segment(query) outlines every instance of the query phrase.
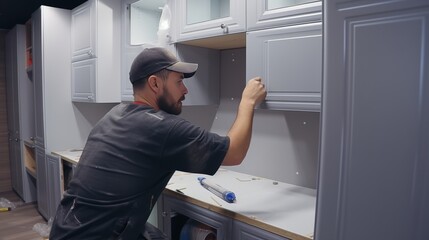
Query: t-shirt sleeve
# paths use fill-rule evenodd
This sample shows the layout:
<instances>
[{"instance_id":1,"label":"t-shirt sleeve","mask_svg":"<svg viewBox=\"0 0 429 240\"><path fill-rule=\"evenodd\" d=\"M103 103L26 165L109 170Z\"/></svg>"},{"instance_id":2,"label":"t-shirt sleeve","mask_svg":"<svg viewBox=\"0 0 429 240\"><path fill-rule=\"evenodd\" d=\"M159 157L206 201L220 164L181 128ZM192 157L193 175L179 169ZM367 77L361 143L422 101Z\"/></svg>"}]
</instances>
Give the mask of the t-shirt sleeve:
<instances>
[{"instance_id":1,"label":"t-shirt sleeve","mask_svg":"<svg viewBox=\"0 0 429 240\"><path fill-rule=\"evenodd\" d=\"M229 137L225 136L220 136L217 134L209 132L192 124L187 121L182 119L172 126L169 132L165 142L161 161L164 168L175 170L213 175L219 168L229 148Z\"/></svg>"}]
</instances>

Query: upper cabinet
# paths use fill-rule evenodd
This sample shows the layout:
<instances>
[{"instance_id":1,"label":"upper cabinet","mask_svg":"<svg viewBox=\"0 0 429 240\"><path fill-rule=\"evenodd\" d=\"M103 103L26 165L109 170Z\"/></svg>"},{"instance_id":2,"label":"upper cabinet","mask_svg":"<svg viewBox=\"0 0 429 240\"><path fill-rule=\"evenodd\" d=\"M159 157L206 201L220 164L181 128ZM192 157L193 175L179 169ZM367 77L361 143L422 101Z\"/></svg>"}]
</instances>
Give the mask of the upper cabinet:
<instances>
[{"instance_id":1,"label":"upper cabinet","mask_svg":"<svg viewBox=\"0 0 429 240\"><path fill-rule=\"evenodd\" d=\"M247 33L246 52L246 79L250 79L256 76L261 76L266 85L267 91L267 96L264 102L260 106L264 108L278 110L311 111L320 111L322 75L322 23L314 23L297 25L249 32Z\"/></svg>"},{"instance_id":2,"label":"upper cabinet","mask_svg":"<svg viewBox=\"0 0 429 240\"><path fill-rule=\"evenodd\" d=\"M282 26L312 22L321 21L322 17L322 3L318 0L262 0L258 1L247 1L247 30L256 30Z\"/></svg>"},{"instance_id":3,"label":"upper cabinet","mask_svg":"<svg viewBox=\"0 0 429 240\"><path fill-rule=\"evenodd\" d=\"M72 62L97 57L96 40L96 9L97 1L88 1L72 10L72 29L71 27L72 35L71 43L72 53Z\"/></svg>"},{"instance_id":4,"label":"upper cabinet","mask_svg":"<svg viewBox=\"0 0 429 240\"><path fill-rule=\"evenodd\" d=\"M234 33L245 32L246 28L246 0L184 0L176 2L177 6L177 41L183 41L202 38L224 35Z\"/></svg>"},{"instance_id":5,"label":"upper cabinet","mask_svg":"<svg viewBox=\"0 0 429 240\"><path fill-rule=\"evenodd\" d=\"M114 0L90 0L72 10L71 24L72 74L72 100L79 102L95 102L99 103L120 102L120 5L120 1Z\"/></svg>"},{"instance_id":6,"label":"upper cabinet","mask_svg":"<svg viewBox=\"0 0 429 240\"><path fill-rule=\"evenodd\" d=\"M263 0L259 1L249 1L247 7L246 62L246 78L249 79L260 75L266 84L267 92L266 100L259 107L276 110L307 111L320 111L322 76L322 25L321 21L322 11L321 1L309 0Z\"/></svg>"}]
</instances>

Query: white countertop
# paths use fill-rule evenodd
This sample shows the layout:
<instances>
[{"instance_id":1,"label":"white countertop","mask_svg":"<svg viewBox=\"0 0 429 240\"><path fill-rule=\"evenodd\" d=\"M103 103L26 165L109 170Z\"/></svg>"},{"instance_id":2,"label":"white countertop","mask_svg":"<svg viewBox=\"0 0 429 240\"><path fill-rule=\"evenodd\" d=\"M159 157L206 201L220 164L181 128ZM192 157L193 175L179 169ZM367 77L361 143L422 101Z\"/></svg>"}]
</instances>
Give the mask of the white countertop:
<instances>
[{"instance_id":1,"label":"white countertop","mask_svg":"<svg viewBox=\"0 0 429 240\"><path fill-rule=\"evenodd\" d=\"M201 206L220 213L225 214L225 210L231 214L228 214L236 219L292 239L312 239L314 229L316 198L316 190L289 184L223 169L222 168L213 176L177 171L170 180L166 188L172 194L179 197L186 197L190 201ZM229 203L223 200L202 187L197 179L200 175L215 182L226 189L235 193L237 202ZM82 153L81 149L72 149L70 150L51 152L65 160L74 164L77 164ZM182 193L177 193L178 189Z\"/></svg>"},{"instance_id":2,"label":"white countertop","mask_svg":"<svg viewBox=\"0 0 429 240\"><path fill-rule=\"evenodd\" d=\"M316 198L316 190L279 182L264 178L260 178L224 169L221 169L213 176L198 174L194 174L183 172L176 172L169 182L166 188L179 194L176 190L179 189L184 195L201 202L208 204L217 208L229 210L239 220L258 226L271 231L274 229L277 234L293 239L312 239L314 229ZM203 176L214 181L219 185L230 191L234 192L236 196L236 202L229 203L216 196L201 186L197 178ZM213 207L209 208L213 211Z\"/></svg>"},{"instance_id":3,"label":"white countertop","mask_svg":"<svg viewBox=\"0 0 429 240\"><path fill-rule=\"evenodd\" d=\"M60 156L62 159L72 163L73 164L77 164L79 160L82 153L82 149L72 149L68 150L60 151L55 151L51 153Z\"/></svg>"}]
</instances>

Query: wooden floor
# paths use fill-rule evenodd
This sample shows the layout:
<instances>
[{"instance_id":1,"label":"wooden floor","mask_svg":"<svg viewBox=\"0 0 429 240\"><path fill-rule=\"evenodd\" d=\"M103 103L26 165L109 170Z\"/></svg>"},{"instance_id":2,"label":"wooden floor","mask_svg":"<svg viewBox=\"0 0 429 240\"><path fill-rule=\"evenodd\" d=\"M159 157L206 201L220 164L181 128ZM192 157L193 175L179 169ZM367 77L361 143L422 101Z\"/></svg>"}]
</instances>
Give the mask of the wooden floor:
<instances>
[{"instance_id":1,"label":"wooden floor","mask_svg":"<svg viewBox=\"0 0 429 240\"><path fill-rule=\"evenodd\" d=\"M7 212L0 212L0 240L39 240L44 239L37 232L33 230L33 226L37 223L46 224L45 219L41 216L37 210L37 207L35 203L30 203L24 204L17 194L11 191L12 192L6 192L0 193L0 198L5 198L16 205L16 208L11 211Z\"/></svg>"}]
</instances>

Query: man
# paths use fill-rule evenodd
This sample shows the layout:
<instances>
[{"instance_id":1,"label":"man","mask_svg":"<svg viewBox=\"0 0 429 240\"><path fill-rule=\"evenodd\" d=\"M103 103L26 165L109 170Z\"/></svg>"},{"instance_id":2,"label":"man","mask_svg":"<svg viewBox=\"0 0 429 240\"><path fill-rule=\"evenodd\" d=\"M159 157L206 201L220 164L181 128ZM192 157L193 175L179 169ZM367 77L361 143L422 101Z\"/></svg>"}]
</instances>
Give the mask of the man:
<instances>
[{"instance_id":1,"label":"man","mask_svg":"<svg viewBox=\"0 0 429 240\"><path fill-rule=\"evenodd\" d=\"M237 165L241 163L247 152L250 143L254 109L266 96L265 88L259 77L249 81L243 92L236 119L226 136L221 136L206 131L177 116L181 112L182 102L188 92L182 80L195 75L198 64L180 62L168 50L161 48L150 48L143 51L135 58L130 71L130 79L133 85L135 102L128 104L119 104L103 117L96 125L89 136L73 178L57 211L50 234L50 240L67 239L143 239L142 232L148 217L157 199L176 170L213 175L221 165Z\"/></svg>"}]
</instances>

